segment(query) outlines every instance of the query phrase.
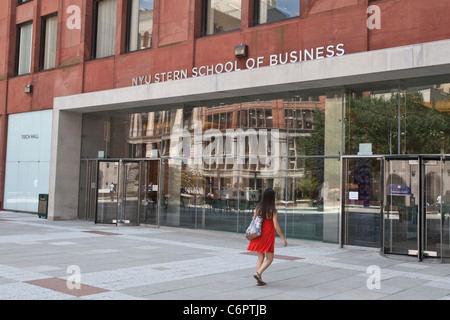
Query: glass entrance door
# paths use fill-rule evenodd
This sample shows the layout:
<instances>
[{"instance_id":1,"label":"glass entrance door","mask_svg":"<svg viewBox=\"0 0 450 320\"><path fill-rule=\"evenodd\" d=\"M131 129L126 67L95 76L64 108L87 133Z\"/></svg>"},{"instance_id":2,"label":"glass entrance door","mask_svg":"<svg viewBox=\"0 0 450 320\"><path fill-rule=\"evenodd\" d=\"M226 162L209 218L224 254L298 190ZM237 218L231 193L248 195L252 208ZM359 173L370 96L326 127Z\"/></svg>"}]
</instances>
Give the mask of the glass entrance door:
<instances>
[{"instance_id":1,"label":"glass entrance door","mask_svg":"<svg viewBox=\"0 0 450 320\"><path fill-rule=\"evenodd\" d=\"M344 245L353 245L379 248L381 244L382 194L382 159L379 157L351 157L342 159L343 171L343 201L341 202L343 207L343 221L342 241Z\"/></svg>"},{"instance_id":2,"label":"glass entrance door","mask_svg":"<svg viewBox=\"0 0 450 320\"><path fill-rule=\"evenodd\" d=\"M423 243L421 245L423 248L423 256L440 257L444 260L450 259L449 244L449 226L450 204L450 158L444 156L440 159L434 159L424 160L424 196L425 206L424 210L425 214L423 218L426 222L422 223L424 231Z\"/></svg>"},{"instance_id":3,"label":"glass entrance door","mask_svg":"<svg viewBox=\"0 0 450 320\"><path fill-rule=\"evenodd\" d=\"M397 254L415 256L420 260L431 257L442 258L449 254L443 251L445 244L443 236L443 227L447 224L444 217L447 215L443 199L444 186L448 184L449 174L444 174L445 159L440 157L433 158L419 157L409 158L386 158L384 177L385 181L384 204L384 239L383 252L389 254Z\"/></svg>"},{"instance_id":4,"label":"glass entrance door","mask_svg":"<svg viewBox=\"0 0 450 320\"><path fill-rule=\"evenodd\" d=\"M97 202L95 223L135 225L140 223L147 224L157 224L158 210L158 198L159 164L160 160L121 160L114 161L99 161L97 173Z\"/></svg>"},{"instance_id":5,"label":"glass entrance door","mask_svg":"<svg viewBox=\"0 0 450 320\"><path fill-rule=\"evenodd\" d=\"M443 158L442 169L442 192L437 202L440 209L441 214L442 218L442 253L443 259L450 259L450 197L450 157Z\"/></svg>"},{"instance_id":6,"label":"glass entrance door","mask_svg":"<svg viewBox=\"0 0 450 320\"><path fill-rule=\"evenodd\" d=\"M97 205L95 219L95 223L113 223L113 220L117 220L118 195L119 181L119 161L98 161L97 180Z\"/></svg>"},{"instance_id":7,"label":"glass entrance door","mask_svg":"<svg viewBox=\"0 0 450 320\"><path fill-rule=\"evenodd\" d=\"M118 202L117 219L112 221L113 223L120 224L129 224L136 225L138 222L139 185L140 170L139 162L120 161L119 172L119 185L117 199Z\"/></svg>"},{"instance_id":8,"label":"glass entrance door","mask_svg":"<svg viewBox=\"0 0 450 320\"><path fill-rule=\"evenodd\" d=\"M160 174L160 160L148 160L140 162L140 183L139 214L139 222L142 224L146 224L159 225L159 198L158 196L160 192L159 178Z\"/></svg>"},{"instance_id":9,"label":"glass entrance door","mask_svg":"<svg viewBox=\"0 0 450 320\"><path fill-rule=\"evenodd\" d=\"M97 198L96 223L117 224L121 223L130 224L137 224L138 220L137 212L139 193L139 162L135 161L127 161L120 160L116 161L99 161L98 165L97 184Z\"/></svg>"},{"instance_id":10,"label":"glass entrance door","mask_svg":"<svg viewBox=\"0 0 450 320\"><path fill-rule=\"evenodd\" d=\"M413 159L407 160L386 159L384 177L385 175L384 210L384 253L392 254L413 255L418 255L418 229L420 198L419 188L420 184L419 175L419 159Z\"/></svg>"}]
</instances>

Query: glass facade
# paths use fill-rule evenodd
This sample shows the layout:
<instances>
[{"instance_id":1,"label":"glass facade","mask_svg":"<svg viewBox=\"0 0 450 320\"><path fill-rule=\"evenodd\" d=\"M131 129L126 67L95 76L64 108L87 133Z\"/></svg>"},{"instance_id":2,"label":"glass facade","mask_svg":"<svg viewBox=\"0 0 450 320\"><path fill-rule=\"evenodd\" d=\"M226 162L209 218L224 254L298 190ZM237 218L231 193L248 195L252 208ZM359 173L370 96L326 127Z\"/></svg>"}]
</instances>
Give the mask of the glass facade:
<instances>
[{"instance_id":1,"label":"glass facade","mask_svg":"<svg viewBox=\"0 0 450 320\"><path fill-rule=\"evenodd\" d=\"M254 208L265 188L271 187L275 190L281 228L288 237L335 243L356 244L376 247L380 245L381 229L380 192L383 183L379 178L381 170L380 160L372 157L395 154L448 153L450 149L450 95L450 84L434 84L417 88L399 89L387 87L383 90L337 88L318 91L293 92L238 98L232 100L199 102L148 108L143 108L142 112L129 114L84 114L82 159L98 159L100 153L103 161L117 159L142 162L134 165L136 170L122 179L129 185L135 185L137 189L130 188L135 194L153 192L157 195L157 218L153 217L150 223L167 226L216 230L243 233L250 222ZM142 169L147 160L158 161L156 167L154 162ZM140 210L139 222L143 223L144 211ZM149 176L153 171L153 176L144 182L142 175ZM346 226L342 236L341 218ZM358 158L353 160L342 159L347 156ZM155 187L147 188L150 179ZM150 198L145 197L147 206ZM142 203L142 196L137 198Z\"/></svg>"},{"instance_id":2,"label":"glass facade","mask_svg":"<svg viewBox=\"0 0 450 320\"><path fill-rule=\"evenodd\" d=\"M437 197L445 192L441 191L449 175L441 173L441 157L449 153L450 147L450 94L450 85L445 83L398 89L369 91L353 90L346 95L343 126L344 136L344 156L348 156L343 161L343 230L342 242L346 244L376 247L382 246L382 229L384 225L385 241L396 244L385 248L387 253L409 253L402 244L403 251L397 250L398 239L413 246L417 246L418 223L417 216L420 194L425 196L420 201L424 208L419 211L426 212L436 201ZM433 229L432 233L444 234L443 230L448 229L448 218L450 211L444 208L432 221L442 220L432 228L430 221L422 223ZM433 174L424 174L419 177L419 171L424 169L417 163L424 157L434 157L432 169ZM397 161L388 161L392 157L402 158ZM425 186L419 190L419 185Z\"/></svg>"},{"instance_id":3,"label":"glass facade","mask_svg":"<svg viewBox=\"0 0 450 320\"><path fill-rule=\"evenodd\" d=\"M367 92L356 92L348 95L345 119L345 150L345 154L357 154L363 152L359 150L361 144L370 143L373 154L441 154L448 153L450 148L450 130L449 123L450 119L449 108L449 84L425 87L409 88L405 90L379 91L373 93Z\"/></svg>"}]
</instances>

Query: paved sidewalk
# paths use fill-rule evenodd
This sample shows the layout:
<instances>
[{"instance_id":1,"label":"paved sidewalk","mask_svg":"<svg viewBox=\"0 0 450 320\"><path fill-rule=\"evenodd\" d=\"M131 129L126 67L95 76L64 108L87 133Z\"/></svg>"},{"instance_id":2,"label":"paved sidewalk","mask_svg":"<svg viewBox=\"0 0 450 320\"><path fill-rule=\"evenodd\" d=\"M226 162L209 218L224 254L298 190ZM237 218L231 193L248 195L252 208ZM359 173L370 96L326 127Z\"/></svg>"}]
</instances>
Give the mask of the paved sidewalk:
<instances>
[{"instance_id":1,"label":"paved sidewalk","mask_svg":"<svg viewBox=\"0 0 450 320\"><path fill-rule=\"evenodd\" d=\"M400 260L381 256L378 250L351 247L340 249L338 245L294 240L288 240L289 246L284 248L278 238L276 245L276 260L263 276L268 285L258 288L252 276L257 258L246 251L248 241L241 235L218 232L169 228L131 227L118 227L81 221L48 221L31 214L0 212L0 300L69 300L73 299L92 300L142 299L163 300L311 300L360 299L364 300L425 299L450 299L450 265ZM377 274L381 274L381 282L375 281Z\"/></svg>"}]
</instances>

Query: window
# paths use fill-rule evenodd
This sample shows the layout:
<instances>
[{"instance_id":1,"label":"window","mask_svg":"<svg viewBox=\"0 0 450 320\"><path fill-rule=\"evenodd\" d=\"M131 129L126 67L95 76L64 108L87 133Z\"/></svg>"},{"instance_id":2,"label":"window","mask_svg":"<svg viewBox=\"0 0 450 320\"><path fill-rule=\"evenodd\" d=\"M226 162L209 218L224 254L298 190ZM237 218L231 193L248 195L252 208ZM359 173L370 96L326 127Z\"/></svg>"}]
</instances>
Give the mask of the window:
<instances>
[{"instance_id":1,"label":"window","mask_svg":"<svg viewBox=\"0 0 450 320\"><path fill-rule=\"evenodd\" d=\"M300 10L300 0L255 0L255 25L275 22L299 16Z\"/></svg>"},{"instance_id":2,"label":"window","mask_svg":"<svg viewBox=\"0 0 450 320\"><path fill-rule=\"evenodd\" d=\"M240 29L241 17L241 0L203 0L203 35L211 35L234 30Z\"/></svg>"},{"instance_id":3,"label":"window","mask_svg":"<svg viewBox=\"0 0 450 320\"><path fill-rule=\"evenodd\" d=\"M153 18L154 0L128 0L128 31L129 29L128 38L128 51L135 51L148 48L151 48L152 44Z\"/></svg>"},{"instance_id":4,"label":"window","mask_svg":"<svg viewBox=\"0 0 450 320\"><path fill-rule=\"evenodd\" d=\"M94 4L94 32L93 59L106 57L114 55L115 51L116 30L117 12L117 0L97 0Z\"/></svg>"},{"instance_id":5,"label":"window","mask_svg":"<svg viewBox=\"0 0 450 320\"><path fill-rule=\"evenodd\" d=\"M42 20L41 41L40 70L46 70L50 69L55 68L56 64L56 55L57 33L57 23L58 19L57 15L52 15L43 18Z\"/></svg>"},{"instance_id":6,"label":"window","mask_svg":"<svg viewBox=\"0 0 450 320\"><path fill-rule=\"evenodd\" d=\"M18 5L28 2L33 1L31 0L18 0Z\"/></svg>"},{"instance_id":7,"label":"window","mask_svg":"<svg viewBox=\"0 0 450 320\"><path fill-rule=\"evenodd\" d=\"M16 65L16 75L20 75L27 74L31 72L31 66L32 44L32 39L33 25L30 21L29 23L23 24L18 26L17 39Z\"/></svg>"}]
</instances>

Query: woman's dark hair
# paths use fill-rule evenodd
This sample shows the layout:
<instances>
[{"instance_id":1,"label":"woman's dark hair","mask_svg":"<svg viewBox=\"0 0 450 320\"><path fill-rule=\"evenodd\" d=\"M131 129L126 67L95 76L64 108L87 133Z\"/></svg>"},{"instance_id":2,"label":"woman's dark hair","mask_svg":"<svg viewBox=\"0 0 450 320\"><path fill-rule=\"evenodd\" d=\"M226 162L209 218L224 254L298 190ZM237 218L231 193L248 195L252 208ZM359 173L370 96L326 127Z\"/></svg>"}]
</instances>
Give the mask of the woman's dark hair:
<instances>
[{"instance_id":1,"label":"woman's dark hair","mask_svg":"<svg viewBox=\"0 0 450 320\"><path fill-rule=\"evenodd\" d=\"M264 191L260 203L258 204L256 208L257 210L257 214L262 216L264 220L265 219L271 219L273 218L273 214L276 210L275 205L275 192L273 189L269 188Z\"/></svg>"}]
</instances>

